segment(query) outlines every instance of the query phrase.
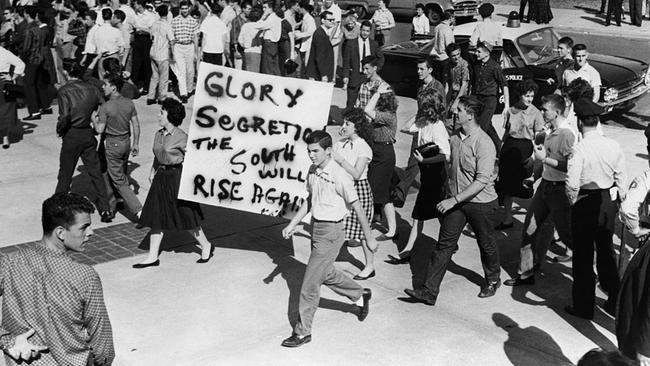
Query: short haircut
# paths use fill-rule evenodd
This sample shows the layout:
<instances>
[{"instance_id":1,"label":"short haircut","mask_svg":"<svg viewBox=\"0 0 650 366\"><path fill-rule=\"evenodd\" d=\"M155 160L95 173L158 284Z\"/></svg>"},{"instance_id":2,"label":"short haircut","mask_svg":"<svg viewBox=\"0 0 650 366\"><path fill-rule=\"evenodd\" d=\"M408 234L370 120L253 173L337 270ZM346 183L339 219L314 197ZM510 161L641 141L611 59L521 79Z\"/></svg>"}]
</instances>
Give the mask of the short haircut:
<instances>
[{"instance_id":1,"label":"short haircut","mask_svg":"<svg viewBox=\"0 0 650 366\"><path fill-rule=\"evenodd\" d=\"M119 75L111 74L107 74L104 81L108 84L112 86L115 86L118 92L123 88L124 82L123 78Z\"/></svg>"},{"instance_id":2,"label":"short haircut","mask_svg":"<svg viewBox=\"0 0 650 366\"><path fill-rule=\"evenodd\" d=\"M15 13L21 17L24 17L25 13L25 8L22 6L17 6L15 9Z\"/></svg>"},{"instance_id":3,"label":"short haircut","mask_svg":"<svg viewBox=\"0 0 650 366\"><path fill-rule=\"evenodd\" d=\"M258 21L262 18L263 14L263 10L261 6L262 5L257 4L252 7L252 8L248 16L248 20L252 22L254 22Z\"/></svg>"},{"instance_id":4,"label":"short haircut","mask_svg":"<svg viewBox=\"0 0 650 366\"><path fill-rule=\"evenodd\" d=\"M320 15L320 19L323 20L324 20L329 16L333 15L332 12L325 10L327 11L323 11Z\"/></svg>"},{"instance_id":5,"label":"short haircut","mask_svg":"<svg viewBox=\"0 0 650 366\"><path fill-rule=\"evenodd\" d=\"M478 48L476 49L483 49L489 53L491 53L492 49L491 48L486 42L478 42L476 47Z\"/></svg>"},{"instance_id":6,"label":"short haircut","mask_svg":"<svg viewBox=\"0 0 650 366\"><path fill-rule=\"evenodd\" d=\"M447 46L445 49L447 55L451 55L451 53L457 50L459 50L461 49L459 45L453 42L448 45Z\"/></svg>"},{"instance_id":7,"label":"short haircut","mask_svg":"<svg viewBox=\"0 0 650 366\"><path fill-rule=\"evenodd\" d=\"M581 78L577 78L570 83L562 89L563 94L567 96L572 102L574 102L581 98L593 99L594 95L594 89L589 82Z\"/></svg>"},{"instance_id":8,"label":"short haircut","mask_svg":"<svg viewBox=\"0 0 650 366\"><path fill-rule=\"evenodd\" d=\"M372 23L368 20L364 20L363 22L362 20L360 27L367 27L372 28Z\"/></svg>"},{"instance_id":9,"label":"short haircut","mask_svg":"<svg viewBox=\"0 0 650 366\"><path fill-rule=\"evenodd\" d=\"M350 108L345 110L342 114L343 119L353 123L357 135L363 139L364 139L371 147L374 141L374 128L369 121L363 109L359 108Z\"/></svg>"},{"instance_id":10,"label":"short haircut","mask_svg":"<svg viewBox=\"0 0 650 366\"><path fill-rule=\"evenodd\" d=\"M163 5L161 5L156 8L157 15L158 14L161 18L163 17L167 17L168 13L168 9L167 6Z\"/></svg>"},{"instance_id":11,"label":"short haircut","mask_svg":"<svg viewBox=\"0 0 650 366\"><path fill-rule=\"evenodd\" d=\"M421 3L417 3L415 7L417 9L422 9L423 11L425 10L425 6Z\"/></svg>"},{"instance_id":12,"label":"short haircut","mask_svg":"<svg viewBox=\"0 0 650 366\"><path fill-rule=\"evenodd\" d=\"M568 48L572 48L574 44L574 42L571 37L566 36L564 37L563 37L558 40L558 44L564 44L568 46Z\"/></svg>"},{"instance_id":13,"label":"short haircut","mask_svg":"<svg viewBox=\"0 0 650 366\"><path fill-rule=\"evenodd\" d=\"M572 47L572 52L575 53L578 51L587 51L587 46L584 44L577 44Z\"/></svg>"},{"instance_id":14,"label":"short haircut","mask_svg":"<svg viewBox=\"0 0 650 366\"><path fill-rule=\"evenodd\" d=\"M85 16L89 17L91 20L96 21L97 19L97 13L93 10L88 10L85 14Z\"/></svg>"},{"instance_id":15,"label":"short haircut","mask_svg":"<svg viewBox=\"0 0 650 366\"><path fill-rule=\"evenodd\" d=\"M372 66L377 67L379 59L375 56L374 55L370 55L365 57L361 60L361 64L365 66L366 64L370 64Z\"/></svg>"},{"instance_id":16,"label":"short haircut","mask_svg":"<svg viewBox=\"0 0 650 366\"><path fill-rule=\"evenodd\" d=\"M298 6L303 9L309 11L313 8L311 5L309 0L301 0L298 2Z\"/></svg>"},{"instance_id":17,"label":"short haircut","mask_svg":"<svg viewBox=\"0 0 650 366\"><path fill-rule=\"evenodd\" d=\"M94 206L84 197L76 193L61 192L55 194L43 202L42 207L42 227L45 235L51 234L57 227L61 226L68 229L76 223L76 214L81 213L86 213L90 214L94 212Z\"/></svg>"},{"instance_id":18,"label":"short haircut","mask_svg":"<svg viewBox=\"0 0 650 366\"><path fill-rule=\"evenodd\" d=\"M542 104L549 104L561 114L565 112L566 107L566 103L565 99L561 96L557 94L553 93L542 97Z\"/></svg>"},{"instance_id":19,"label":"short haircut","mask_svg":"<svg viewBox=\"0 0 650 366\"><path fill-rule=\"evenodd\" d=\"M83 75L84 71L84 70L81 66L77 61L76 59L64 59L62 63L63 68L71 77L81 79Z\"/></svg>"},{"instance_id":20,"label":"short haircut","mask_svg":"<svg viewBox=\"0 0 650 366\"><path fill-rule=\"evenodd\" d=\"M244 9L249 6L253 7L252 1L248 0L244 0L246 1L242 1L241 6L242 9ZM294 4L298 2L296 1L294 1Z\"/></svg>"},{"instance_id":21,"label":"short haircut","mask_svg":"<svg viewBox=\"0 0 650 366\"><path fill-rule=\"evenodd\" d=\"M165 110L167 113L167 119L172 125L177 126L181 125L183 121L186 116L186 112L184 107L178 100L171 98L166 98L162 103L162 110Z\"/></svg>"},{"instance_id":22,"label":"short haircut","mask_svg":"<svg viewBox=\"0 0 650 366\"><path fill-rule=\"evenodd\" d=\"M124 22L126 18L126 17L125 13L121 10L117 9L119 10L115 10L114 15L114 17L118 19L120 22Z\"/></svg>"},{"instance_id":23,"label":"short haircut","mask_svg":"<svg viewBox=\"0 0 650 366\"><path fill-rule=\"evenodd\" d=\"M186 6L191 8L192 7L191 3L187 0L183 0L179 3L179 7L183 7Z\"/></svg>"},{"instance_id":24,"label":"short haircut","mask_svg":"<svg viewBox=\"0 0 650 366\"><path fill-rule=\"evenodd\" d=\"M434 68L434 62L433 58L429 57L422 57L417 60L417 63L418 65L424 63L426 64L426 67L433 70Z\"/></svg>"},{"instance_id":25,"label":"short haircut","mask_svg":"<svg viewBox=\"0 0 650 366\"><path fill-rule=\"evenodd\" d=\"M483 103L475 96L461 96L459 99L459 105L462 105L466 112L467 112L473 116L476 121L483 108Z\"/></svg>"},{"instance_id":26,"label":"short haircut","mask_svg":"<svg viewBox=\"0 0 650 366\"><path fill-rule=\"evenodd\" d=\"M523 80L517 84L517 90L520 96L522 96L532 91L536 96L539 90L539 86L531 79L525 79Z\"/></svg>"},{"instance_id":27,"label":"short haircut","mask_svg":"<svg viewBox=\"0 0 650 366\"><path fill-rule=\"evenodd\" d=\"M113 15L113 13L111 9L105 8L106 9L102 9L102 19L105 21L110 21Z\"/></svg>"},{"instance_id":28,"label":"short haircut","mask_svg":"<svg viewBox=\"0 0 650 366\"><path fill-rule=\"evenodd\" d=\"M34 6L28 6L26 7L25 8L25 12L30 18L35 19L36 19L38 13L38 9Z\"/></svg>"},{"instance_id":29,"label":"short haircut","mask_svg":"<svg viewBox=\"0 0 650 366\"><path fill-rule=\"evenodd\" d=\"M223 10L223 8L217 1L213 1L211 5L210 4L210 9L212 13L218 16L220 16Z\"/></svg>"},{"instance_id":30,"label":"short haircut","mask_svg":"<svg viewBox=\"0 0 650 366\"><path fill-rule=\"evenodd\" d=\"M330 134L325 131L321 130L317 130L312 132L305 138L305 142L309 145L310 144L319 144L323 149L332 148L332 138Z\"/></svg>"}]
</instances>

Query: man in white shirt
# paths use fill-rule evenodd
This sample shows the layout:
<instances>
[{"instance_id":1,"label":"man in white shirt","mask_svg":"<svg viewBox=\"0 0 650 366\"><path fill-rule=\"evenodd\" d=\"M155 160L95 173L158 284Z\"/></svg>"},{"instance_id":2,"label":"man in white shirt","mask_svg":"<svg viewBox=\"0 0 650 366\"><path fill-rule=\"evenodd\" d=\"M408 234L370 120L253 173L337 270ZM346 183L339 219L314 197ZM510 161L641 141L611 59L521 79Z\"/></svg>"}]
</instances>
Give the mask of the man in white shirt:
<instances>
[{"instance_id":1,"label":"man in white shirt","mask_svg":"<svg viewBox=\"0 0 650 366\"><path fill-rule=\"evenodd\" d=\"M572 49L572 54L574 59L574 63L573 67L569 68L564 71L561 83L561 86L569 85L573 80L580 78L587 81L592 87L594 92L593 101L597 103L600 98L602 81L599 72L587 62L588 56L587 47L583 44L575 44Z\"/></svg>"},{"instance_id":2,"label":"man in white shirt","mask_svg":"<svg viewBox=\"0 0 650 366\"><path fill-rule=\"evenodd\" d=\"M226 25L229 30L231 29L231 23L238 14L239 2L238 0L232 0L228 1L222 0L217 1L223 8L220 18Z\"/></svg>"},{"instance_id":3,"label":"man in white shirt","mask_svg":"<svg viewBox=\"0 0 650 366\"><path fill-rule=\"evenodd\" d=\"M157 102L162 102L167 96L169 69L170 43L174 41L174 34L172 30L172 25L167 21L168 9L164 4L155 9L160 18L153 24L151 29L152 39L152 45L150 53L151 60L152 74L150 81L149 93L147 97L147 105L155 104ZM156 86L158 92L156 101Z\"/></svg>"},{"instance_id":4,"label":"man in white shirt","mask_svg":"<svg viewBox=\"0 0 650 366\"><path fill-rule=\"evenodd\" d=\"M428 35L430 31L430 23L428 18L425 13L425 7L421 2L416 5L416 16L412 19L413 31L413 35Z\"/></svg>"},{"instance_id":5,"label":"man in white shirt","mask_svg":"<svg viewBox=\"0 0 650 366\"><path fill-rule=\"evenodd\" d=\"M181 101L186 101L188 97L192 95L194 91L194 79L196 64L196 57L198 45L199 25L197 21L190 15L191 3L186 0L179 2L180 14L174 18L171 25L174 35L173 53L175 62L172 69L178 80L178 85Z\"/></svg>"},{"instance_id":6,"label":"man in white shirt","mask_svg":"<svg viewBox=\"0 0 650 366\"><path fill-rule=\"evenodd\" d=\"M264 16L263 20L259 21L256 29L264 31L262 50L262 56L260 70L262 73L272 75L281 75L278 51L278 42L281 36L281 24L282 20L275 12L272 0L266 0L263 4Z\"/></svg>"},{"instance_id":7,"label":"man in white shirt","mask_svg":"<svg viewBox=\"0 0 650 366\"><path fill-rule=\"evenodd\" d=\"M314 19L311 15L312 6L310 5L309 0L301 0L298 4L298 10L300 14L302 14L303 19L299 31L295 31L294 34L296 44L299 44L299 51L301 59L301 74L304 78L312 40L312 36L317 27Z\"/></svg>"},{"instance_id":8,"label":"man in white shirt","mask_svg":"<svg viewBox=\"0 0 650 366\"><path fill-rule=\"evenodd\" d=\"M202 34L202 61L208 63L216 65L224 65L224 56L227 58L229 54L229 33L226 25L220 18L223 8L218 2L214 2L211 6L211 12L203 21L200 27L200 31Z\"/></svg>"},{"instance_id":9,"label":"man in white shirt","mask_svg":"<svg viewBox=\"0 0 650 366\"><path fill-rule=\"evenodd\" d=\"M96 48L96 52L100 58L98 69L99 78L103 80L105 71L103 67L103 60L110 58L114 58L120 60L120 57L124 49L124 41L123 36L119 29L115 28L111 23L113 13L111 9L102 9L102 16L103 22L94 33L94 37L93 42Z\"/></svg>"},{"instance_id":10,"label":"man in white shirt","mask_svg":"<svg viewBox=\"0 0 650 366\"><path fill-rule=\"evenodd\" d=\"M131 39L133 28L126 23L126 14L122 10L118 9L113 13L113 18L112 22L113 26L117 28L120 32L122 36L124 43L124 48L121 59L121 64L125 71L130 71L130 67ZM127 69L127 65L129 66Z\"/></svg>"},{"instance_id":11,"label":"man in white shirt","mask_svg":"<svg viewBox=\"0 0 650 366\"><path fill-rule=\"evenodd\" d=\"M84 16L84 22L89 30L86 37L86 42L84 47L83 56L81 61L81 65L86 65L87 60L88 62L90 57L91 61L97 53L97 48L95 42L95 34L100 25L96 25L97 13L91 9L90 11L86 12Z\"/></svg>"}]
</instances>

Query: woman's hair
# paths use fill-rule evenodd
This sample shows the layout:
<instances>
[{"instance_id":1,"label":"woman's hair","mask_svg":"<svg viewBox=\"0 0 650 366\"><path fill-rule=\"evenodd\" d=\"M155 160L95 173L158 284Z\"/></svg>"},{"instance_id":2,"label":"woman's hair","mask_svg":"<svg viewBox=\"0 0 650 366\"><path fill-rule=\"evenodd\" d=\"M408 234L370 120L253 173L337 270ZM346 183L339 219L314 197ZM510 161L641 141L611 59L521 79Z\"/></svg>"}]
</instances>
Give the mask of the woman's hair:
<instances>
[{"instance_id":1,"label":"woman's hair","mask_svg":"<svg viewBox=\"0 0 650 366\"><path fill-rule=\"evenodd\" d=\"M177 126L181 125L186 115L185 109L183 105L177 100L172 98L166 98L162 103L162 110L167 111L167 119L172 125Z\"/></svg>"},{"instance_id":2,"label":"woman's hair","mask_svg":"<svg viewBox=\"0 0 650 366\"><path fill-rule=\"evenodd\" d=\"M380 112L390 112L394 113L397 111L398 103L395 93L391 91L392 92L382 93L380 96L376 104L376 110Z\"/></svg>"},{"instance_id":3,"label":"woman's hair","mask_svg":"<svg viewBox=\"0 0 650 366\"><path fill-rule=\"evenodd\" d=\"M567 95L572 102L574 102L581 98L593 99L594 93L593 88L589 82L581 78L579 78L574 80L562 89L563 94Z\"/></svg>"},{"instance_id":4,"label":"woman's hair","mask_svg":"<svg viewBox=\"0 0 650 366\"><path fill-rule=\"evenodd\" d=\"M343 114L343 119L353 123L357 135L363 139L364 139L371 147L374 141L373 136L373 128L366 116L364 112L361 108L352 108L344 111Z\"/></svg>"},{"instance_id":5,"label":"woman's hair","mask_svg":"<svg viewBox=\"0 0 650 366\"><path fill-rule=\"evenodd\" d=\"M517 88L520 97L522 97L528 93L532 91L535 95L537 95L539 88L537 84L531 79L526 79L518 83Z\"/></svg>"},{"instance_id":6,"label":"woman's hair","mask_svg":"<svg viewBox=\"0 0 650 366\"><path fill-rule=\"evenodd\" d=\"M433 123L443 118L445 110L445 101L443 96L437 89L433 89L431 93L425 93L418 98L418 117L424 117L416 119L416 126L421 127L427 123Z\"/></svg>"}]
</instances>

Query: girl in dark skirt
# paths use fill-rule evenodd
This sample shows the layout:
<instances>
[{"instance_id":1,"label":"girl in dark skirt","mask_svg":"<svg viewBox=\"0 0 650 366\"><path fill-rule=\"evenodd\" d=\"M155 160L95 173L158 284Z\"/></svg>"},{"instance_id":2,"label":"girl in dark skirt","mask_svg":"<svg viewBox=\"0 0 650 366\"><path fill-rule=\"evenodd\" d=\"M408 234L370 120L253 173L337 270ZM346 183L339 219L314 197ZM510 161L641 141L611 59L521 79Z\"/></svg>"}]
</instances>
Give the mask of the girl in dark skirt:
<instances>
[{"instance_id":1,"label":"girl in dark skirt","mask_svg":"<svg viewBox=\"0 0 650 366\"><path fill-rule=\"evenodd\" d=\"M371 146L373 129L362 109L356 108L347 110L343 114L343 124L339 133L345 138L336 143L333 148L333 158L354 180L354 184L362 207L370 223L373 216L373 196L370 184L367 178L368 166L373 156ZM345 240L350 241L360 241L363 247L366 265L362 271L353 278L356 280L364 280L375 276L374 261L374 253L367 245L363 231L355 212L351 211L345 219Z\"/></svg>"},{"instance_id":2,"label":"girl in dark skirt","mask_svg":"<svg viewBox=\"0 0 650 366\"><path fill-rule=\"evenodd\" d=\"M517 88L520 96L519 101L505 112L503 144L499 161L499 178L496 188L505 208L505 216L503 222L495 227L500 230L511 228L513 224L512 211L513 197L528 198L529 189L524 186L524 180L532 176L532 164L533 142L537 133L543 132L545 123L542 114L532 103L538 88L536 83L530 79L520 82Z\"/></svg>"},{"instance_id":3,"label":"girl in dark skirt","mask_svg":"<svg viewBox=\"0 0 650 366\"><path fill-rule=\"evenodd\" d=\"M156 133L153 146L154 160L150 176L151 186L139 220L140 225L150 227L150 245L149 254L143 262L133 265L134 268L143 268L159 265L158 256L164 230L180 231L185 230L189 231L201 245L202 253L197 263L206 263L211 258L212 248L199 223L204 218L198 203L177 199L188 135L179 128L185 116L185 109L179 101L169 98L163 101L158 123L163 128Z\"/></svg>"}]
</instances>

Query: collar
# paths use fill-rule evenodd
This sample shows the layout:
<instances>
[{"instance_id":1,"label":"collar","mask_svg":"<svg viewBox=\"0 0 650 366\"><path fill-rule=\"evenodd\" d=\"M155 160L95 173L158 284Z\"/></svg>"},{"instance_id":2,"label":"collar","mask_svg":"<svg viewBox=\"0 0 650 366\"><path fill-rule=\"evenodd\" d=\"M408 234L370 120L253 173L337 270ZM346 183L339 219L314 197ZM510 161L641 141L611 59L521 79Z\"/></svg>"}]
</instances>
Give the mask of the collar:
<instances>
[{"instance_id":1,"label":"collar","mask_svg":"<svg viewBox=\"0 0 650 366\"><path fill-rule=\"evenodd\" d=\"M577 69L576 70L575 66L579 66L578 65L577 63L574 63L574 67L574 71L579 71L583 69L587 69L588 66L590 66L588 62L588 60L583 66Z\"/></svg>"},{"instance_id":2,"label":"collar","mask_svg":"<svg viewBox=\"0 0 650 366\"><path fill-rule=\"evenodd\" d=\"M163 128L158 131L164 136L173 136L176 130L176 129L174 126L171 130L167 130L167 129L163 127Z\"/></svg>"},{"instance_id":3,"label":"collar","mask_svg":"<svg viewBox=\"0 0 650 366\"><path fill-rule=\"evenodd\" d=\"M459 131L461 139L461 140L465 140L466 138L470 137L476 132L481 129L482 128L478 125L477 125L475 127L468 132L466 133L463 128L460 128Z\"/></svg>"}]
</instances>

